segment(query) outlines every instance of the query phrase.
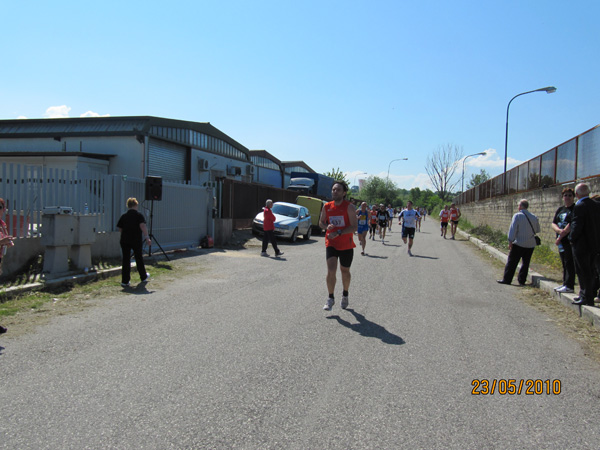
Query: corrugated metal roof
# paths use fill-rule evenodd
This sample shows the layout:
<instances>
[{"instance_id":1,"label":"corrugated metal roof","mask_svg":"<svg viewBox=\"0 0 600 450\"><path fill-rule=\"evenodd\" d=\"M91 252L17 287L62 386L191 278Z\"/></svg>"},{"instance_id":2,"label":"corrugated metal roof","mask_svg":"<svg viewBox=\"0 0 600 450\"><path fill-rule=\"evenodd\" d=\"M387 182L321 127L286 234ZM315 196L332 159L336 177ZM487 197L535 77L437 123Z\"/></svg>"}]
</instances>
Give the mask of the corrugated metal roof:
<instances>
[{"instance_id":1,"label":"corrugated metal roof","mask_svg":"<svg viewBox=\"0 0 600 450\"><path fill-rule=\"evenodd\" d=\"M98 121L94 120L84 121L68 122L57 119L31 120L24 119L16 121L0 121L0 134L46 134L87 133L109 133L134 132L143 130L147 122L143 120L126 120Z\"/></svg>"}]
</instances>

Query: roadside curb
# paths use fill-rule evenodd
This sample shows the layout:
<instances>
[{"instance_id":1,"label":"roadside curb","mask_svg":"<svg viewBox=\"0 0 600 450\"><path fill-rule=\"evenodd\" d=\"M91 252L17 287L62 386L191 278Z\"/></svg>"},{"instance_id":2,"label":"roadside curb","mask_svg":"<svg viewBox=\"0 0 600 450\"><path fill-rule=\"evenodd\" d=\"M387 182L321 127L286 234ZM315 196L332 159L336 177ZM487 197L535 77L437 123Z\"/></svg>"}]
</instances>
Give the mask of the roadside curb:
<instances>
[{"instance_id":1,"label":"roadside curb","mask_svg":"<svg viewBox=\"0 0 600 450\"><path fill-rule=\"evenodd\" d=\"M542 275L530 270L528 276L528 280L532 285L549 293L555 300L572 309L578 312L580 316L586 319L596 327L600 329L600 308L575 305L571 304L576 294L567 294L554 291L555 282L546 278ZM456 231L481 249L489 253L497 259L506 264L507 259L507 255L493 247L459 229Z\"/></svg>"}]
</instances>

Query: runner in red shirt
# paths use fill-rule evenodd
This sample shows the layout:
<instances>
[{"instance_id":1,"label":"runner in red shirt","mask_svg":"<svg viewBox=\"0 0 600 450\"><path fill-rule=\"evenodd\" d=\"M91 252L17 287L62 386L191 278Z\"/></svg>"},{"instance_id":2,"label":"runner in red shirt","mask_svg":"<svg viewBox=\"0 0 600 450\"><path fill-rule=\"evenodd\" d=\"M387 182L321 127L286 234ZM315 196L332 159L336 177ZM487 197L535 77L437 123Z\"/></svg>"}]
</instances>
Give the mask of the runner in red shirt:
<instances>
[{"instance_id":1,"label":"runner in red shirt","mask_svg":"<svg viewBox=\"0 0 600 450\"><path fill-rule=\"evenodd\" d=\"M447 238L446 237L448 222L450 219L450 212L448 209L448 205L444 205L444 209L440 211L440 212L439 216L441 220L441 236L443 236L445 240Z\"/></svg>"},{"instance_id":2,"label":"runner in red shirt","mask_svg":"<svg viewBox=\"0 0 600 450\"><path fill-rule=\"evenodd\" d=\"M451 239L455 241L455 236L460 216L461 218L461 213L459 208L457 208L455 203L452 203L449 212L450 212L451 230Z\"/></svg>"},{"instance_id":3,"label":"runner in red shirt","mask_svg":"<svg viewBox=\"0 0 600 450\"><path fill-rule=\"evenodd\" d=\"M326 249L327 275L326 280L329 295L323 310L330 311L335 302L334 295L337 267L339 258L343 289L341 304L342 309L346 309L349 303L348 292L351 279L350 268L353 258L353 250L356 246L352 238L358 227L356 207L346 199L348 187L344 181L336 181L332 188L332 201L325 204L321 213L319 224L322 229L326 229L325 241Z\"/></svg>"},{"instance_id":4,"label":"runner in red shirt","mask_svg":"<svg viewBox=\"0 0 600 450\"><path fill-rule=\"evenodd\" d=\"M377 209L374 204L370 211L370 221L369 238L372 238L374 241L377 231L377 227L378 223L377 218Z\"/></svg>"}]
</instances>

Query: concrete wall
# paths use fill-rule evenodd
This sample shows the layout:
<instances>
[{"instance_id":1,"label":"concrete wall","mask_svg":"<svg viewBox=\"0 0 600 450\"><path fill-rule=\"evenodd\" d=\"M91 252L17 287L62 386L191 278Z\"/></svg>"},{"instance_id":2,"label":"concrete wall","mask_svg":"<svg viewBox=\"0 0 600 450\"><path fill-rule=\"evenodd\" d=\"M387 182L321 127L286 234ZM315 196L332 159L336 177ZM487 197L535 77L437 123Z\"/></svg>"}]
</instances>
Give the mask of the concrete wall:
<instances>
[{"instance_id":1,"label":"concrete wall","mask_svg":"<svg viewBox=\"0 0 600 450\"><path fill-rule=\"evenodd\" d=\"M24 239L15 239L15 245L11 247L8 247L7 252L2 258L2 277L8 276L17 272L32 258L43 253L44 251L44 247L41 243L41 238L28 238Z\"/></svg>"},{"instance_id":2,"label":"concrete wall","mask_svg":"<svg viewBox=\"0 0 600 450\"><path fill-rule=\"evenodd\" d=\"M551 228L551 224L557 208L563 204L561 194L563 188L568 187L574 188L576 183L524 192L513 195L500 197L459 205L462 214L462 218L467 220L475 226L488 225L493 229L501 231L507 234L513 216L518 210L518 202L525 197L529 202L529 211L536 215L540 221L541 233L539 233L543 243L556 250L555 242L555 234ZM600 193L600 177L585 180L590 185L592 193Z\"/></svg>"}]
</instances>

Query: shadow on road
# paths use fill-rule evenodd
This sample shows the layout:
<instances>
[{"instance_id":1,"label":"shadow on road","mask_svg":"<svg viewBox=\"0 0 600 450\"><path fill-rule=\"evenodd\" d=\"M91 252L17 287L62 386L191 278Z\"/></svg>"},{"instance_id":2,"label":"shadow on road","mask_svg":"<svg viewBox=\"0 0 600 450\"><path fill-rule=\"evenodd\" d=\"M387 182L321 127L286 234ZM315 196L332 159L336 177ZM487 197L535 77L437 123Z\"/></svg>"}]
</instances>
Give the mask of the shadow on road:
<instances>
[{"instance_id":1,"label":"shadow on road","mask_svg":"<svg viewBox=\"0 0 600 450\"><path fill-rule=\"evenodd\" d=\"M353 324L343 319L337 315L328 316L327 319L335 319L342 325L354 331L358 332L361 336L379 338L383 343L394 345L401 345L406 342L400 337L389 332L384 327L366 319L366 317L350 308L345 310L349 312L359 321Z\"/></svg>"},{"instance_id":2,"label":"shadow on road","mask_svg":"<svg viewBox=\"0 0 600 450\"><path fill-rule=\"evenodd\" d=\"M440 259L436 257L432 257L421 255L413 254L413 257L416 258L431 259L435 260Z\"/></svg>"},{"instance_id":3,"label":"shadow on road","mask_svg":"<svg viewBox=\"0 0 600 450\"><path fill-rule=\"evenodd\" d=\"M155 291L147 289L147 283L142 283L140 282L139 284L134 287L135 286L122 287L122 291L129 294L138 295L146 295L154 293Z\"/></svg>"},{"instance_id":4,"label":"shadow on road","mask_svg":"<svg viewBox=\"0 0 600 450\"><path fill-rule=\"evenodd\" d=\"M2 351L6 349L5 348L1 346L0 347L0 355L2 355Z\"/></svg>"},{"instance_id":5,"label":"shadow on road","mask_svg":"<svg viewBox=\"0 0 600 450\"><path fill-rule=\"evenodd\" d=\"M373 255L366 253L365 256L370 258L383 259L388 259L388 257L386 256L381 256Z\"/></svg>"}]
</instances>

